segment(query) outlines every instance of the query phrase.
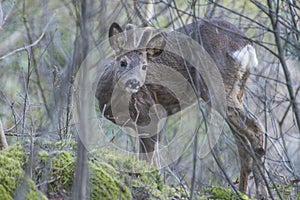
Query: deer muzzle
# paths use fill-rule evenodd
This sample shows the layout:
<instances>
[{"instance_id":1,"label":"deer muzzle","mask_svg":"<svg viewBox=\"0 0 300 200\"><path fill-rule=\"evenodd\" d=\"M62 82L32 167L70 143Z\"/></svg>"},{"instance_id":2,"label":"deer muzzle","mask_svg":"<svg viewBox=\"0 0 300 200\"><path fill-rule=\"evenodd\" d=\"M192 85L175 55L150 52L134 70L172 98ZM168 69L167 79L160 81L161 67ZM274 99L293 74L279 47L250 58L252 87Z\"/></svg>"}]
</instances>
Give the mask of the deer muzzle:
<instances>
[{"instance_id":1,"label":"deer muzzle","mask_svg":"<svg viewBox=\"0 0 300 200\"><path fill-rule=\"evenodd\" d=\"M139 81L135 79L131 79L127 81L125 85L125 87L126 91L130 93L134 93L138 92L141 86L140 85L140 81Z\"/></svg>"}]
</instances>

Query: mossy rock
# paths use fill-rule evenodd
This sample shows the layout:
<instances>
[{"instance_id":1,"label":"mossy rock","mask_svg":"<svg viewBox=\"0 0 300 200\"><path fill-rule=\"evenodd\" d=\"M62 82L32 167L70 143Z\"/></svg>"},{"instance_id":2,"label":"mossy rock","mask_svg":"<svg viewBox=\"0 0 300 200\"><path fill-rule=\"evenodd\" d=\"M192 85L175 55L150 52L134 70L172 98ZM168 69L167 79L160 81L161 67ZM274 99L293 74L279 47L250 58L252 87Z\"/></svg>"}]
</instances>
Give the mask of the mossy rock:
<instances>
[{"instance_id":1,"label":"mossy rock","mask_svg":"<svg viewBox=\"0 0 300 200\"><path fill-rule=\"evenodd\" d=\"M41 192L37 190L33 181L25 176L25 174L22 168L24 164L25 160L24 152L21 146L17 145L13 145L0 151L0 190L1 198L6 200L14 199L15 196L21 195L27 199L47 199ZM20 192L20 187L22 189Z\"/></svg>"},{"instance_id":2,"label":"mossy rock","mask_svg":"<svg viewBox=\"0 0 300 200\"><path fill-rule=\"evenodd\" d=\"M147 162L143 161L106 150L100 152L88 161L89 169L89 192L91 200L122 199L148 199L152 200L169 199L179 200L189 199L190 195L187 189L181 186L171 187L163 183L161 176L158 170ZM25 162L24 151L20 146L16 145L0 151L0 189L1 199L11 200L21 195L27 194L25 199L32 200L47 199L42 193L35 188L35 184L31 179L24 177L24 172L22 168ZM64 196L70 196L75 169L75 156L66 151L58 151L50 154L42 150L39 154L40 165L36 172L42 169L43 172L47 171L46 179L48 180L48 194L59 194L64 193ZM211 199L238 199L237 194L228 188L216 187L204 189L201 194L195 199L203 199L203 197ZM249 199L246 195L239 193L240 197L245 200Z\"/></svg>"},{"instance_id":3,"label":"mossy rock","mask_svg":"<svg viewBox=\"0 0 300 200\"><path fill-rule=\"evenodd\" d=\"M169 199L189 199L186 191L170 187L168 185L164 185L159 171L148 163L128 156L125 156L115 152L104 150L90 156L88 163L89 169L89 178L90 198L97 200L131 199L148 199L152 200ZM63 191L65 196L70 196L75 169L75 156L66 151L59 151L49 154L44 151L39 152L40 161L43 162L46 167L40 166L40 168L50 172L46 180L55 180L48 183L48 195L51 194L55 196ZM144 172L141 170L147 170Z\"/></svg>"},{"instance_id":4,"label":"mossy rock","mask_svg":"<svg viewBox=\"0 0 300 200\"><path fill-rule=\"evenodd\" d=\"M90 192L92 200L104 199L125 199L123 200L131 199L131 194L129 188L118 179L117 173L112 167L108 165L103 162L97 162L89 161L90 175L89 179L90 183ZM58 151L52 154L48 154L44 151L39 153L40 157L45 166L49 166L50 174L52 182L48 184L48 194L60 193L64 191L66 196L69 196L71 192L73 181L75 169L75 157L70 153L66 151Z\"/></svg>"},{"instance_id":5,"label":"mossy rock","mask_svg":"<svg viewBox=\"0 0 300 200\"><path fill-rule=\"evenodd\" d=\"M126 184L128 188L131 188L132 199L140 200L141 199L157 200L166 199L188 199L189 193L184 189L180 186L176 187L171 187L167 185L163 184L162 176L157 168L145 161L139 159L135 157L129 156L112 151L106 150L102 150L98 152L93 154L93 158L98 162L102 162L106 163L106 166L111 166L108 168L114 169L114 177L118 177L121 181L121 182Z\"/></svg>"},{"instance_id":6,"label":"mossy rock","mask_svg":"<svg viewBox=\"0 0 300 200\"><path fill-rule=\"evenodd\" d=\"M145 161L137 159L137 158L121 154L117 152L106 150L102 150L93 154L94 158L98 161L102 161L116 172L115 176L118 176L120 180L128 186L131 190L132 198L135 199L167 199L163 198L162 183L161 177L159 172L156 168Z\"/></svg>"},{"instance_id":7,"label":"mossy rock","mask_svg":"<svg viewBox=\"0 0 300 200\"><path fill-rule=\"evenodd\" d=\"M73 183L75 164L75 157L66 151L57 151L53 153L49 153L45 151L39 151L38 154L38 162L35 169L35 174L37 183L43 186L43 190L48 193L46 194L50 199L64 197L69 195L71 187ZM47 183L46 185L43 183Z\"/></svg>"},{"instance_id":8,"label":"mossy rock","mask_svg":"<svg viewBox=\"0 0 300 200\"><path fill-rule=\"evenodd\" d=\"M213 187L209 188L206 188L203 190L203 194L201 196L204 194L206 200L207 199L214 199L231 200L240 200L238 199L246 200L250 200L250 198L246 195L238 191L237 190L237 194L234 190L233 192L230 188L220 187ZM202 198L204 197L200 198L198 199L204 199Z\"/></svg>"},{"instance_id":9,"label":"mossy rock","mask_svg":"<svg viewBox=\"0 0 300 200\"><path fill-rule=\"evenodd\" d=\"M13 199L10 193L8 193L10 192L6 190L2 184L0 184L0 193L2 197L0 197L6 200L13 200Z\"/></svg>"},{"instance_id":10,"label":"mossy rock","mask_svg":"<svg viewBox=\"0 0 300 200\"><path fill-rule=\"evenodd\" d=\"M89 162L89 166L91 170L90 178L91 190L91 199L97 200L98 199L112 199L112 200L116 199L125 200L132 199L131 193L129 189L126 185L122 183L120 179L117 178L117 172L112 168L108 170L110 167L103 163L97 163Z\"/></svg>"}]
</instances>

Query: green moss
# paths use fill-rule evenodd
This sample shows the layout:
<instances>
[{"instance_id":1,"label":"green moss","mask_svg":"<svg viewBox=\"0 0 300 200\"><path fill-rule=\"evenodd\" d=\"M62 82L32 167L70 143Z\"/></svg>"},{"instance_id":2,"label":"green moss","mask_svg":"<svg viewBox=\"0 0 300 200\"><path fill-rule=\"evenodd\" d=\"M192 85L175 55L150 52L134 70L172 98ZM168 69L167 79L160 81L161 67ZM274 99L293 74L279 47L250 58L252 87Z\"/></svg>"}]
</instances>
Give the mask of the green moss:
<instances>
[{"instance_id":1,"label":"green moss","mask_svg":"<svg viewBox=\"0 0 300 200\"><path fill-rule=\"evenodd\" d=\"M188 199L189 195L187 191L179 186L176 188L172 188L164 184L159 170L152 165L145 161L132 157L121 154L107 150L102 150L97 153L93 154L98 162L104 163L111 168L114 169L113 176L118 178L121 182L126 184L128 188L131 188L131 192L133 199L148 199L152 200L157 199Z\"/></svg>"},{"instance_id":2,"label":"green moss","mask_svg":"<svg viewBox=\"0 0 300 200\"><path fill-rule=\"evenodd\" d=\"M174 188L164 185L160 174L158 170L147 162L119 154L118 153L105 150L97 153L88 163L89 167L89 192L91 200L96 200L101 199L105 200L124 199L154 199L187 199L188 194L184 189ZM48 186L49 192L57 192L66 191L67 196L70 194L74 175L75 161L75 157L67 151L58 151L50 155L43 151L39 153L42 161L48 164L52 181Z\"/></svg>"},{"instance_id":3,"label":"green moss","mask_svg":"<svg viewBox=\"0 0 300 200\"><path fill-rule=\"evenodd\" d=\"M90 162L89 165L92 170L91 171L90 177L91 191L91 199L113 199L111 200L118 199L122 200L132 199L131 193L128 187L115 177L111 175L116 175L116 171L112 168L108 170L108 166L104 164L98 164Z\"/></svg>"},{"instance_id":4,"label":"green moss","mask_svg":"<svg viewBox=\"0 0 300 200\"><path fill-rule=\"evenodd\" d=\"M206 196L206 198L213 199L231 200L239 200L237 199L249 200L249 197L246 195L240 192L238 192L239 196L235 193L237 192L230 190L232 189L221 187L210 187L212 188L207 188L203 191Z\"/></svg>"},{"instance_id":5,"label":"green moss","mask_svg":"<svg viewBox=\"0 0 300 200\"><path fill-rule=\"evenodd\" d=\"M145 161L129 156L124 155L117 152L106 150L102 150L92 155L98 160L106 163L110 165L115 169L118 171L131 172L157 172L156 168Z\"/></svg>"},{"instance_id":6,"label":"green moss","mask_svg":"<svg viewBox=\"0 0 300 200\"><path fill-rule=\"evenodd\" d=\"M22 168L24 164L25 160L24 152L21 146L17 145L13 145L1 151L0 152L0 193L2 199L12 199L16 194L16 190L22 188L22 193L26 195L26 199L34 199L33 196L37 197L39 199L47 199L41 192L36 189L33 181L28 178L24 178L25 173ZM28 185L30 187L25 187Z\"/></svg>"},{"instance_id":7,"label":"green moss","mask_svg":"<svg viewBox=\"0 0 300 200\"><path fill-rule=\"evenodd\" d=\"M188 200L190 197L190 192L185 188L181 185L177 185L179 186L173 187L170 189L173 190L169 192L173 198L173 199Z\"/></svg>"},{"instance_id":8,"label":"green moss","mask_svg":"<svg viewBox=\"0 0 300 200\"><path fill-rule=\"evenodd\" d=\"M27 183L29 186L29 191L26 196L26 200L47 200L47 197L39 191L37 190L36 190L34 182L30 179L27 179Z\"/></svg>"},{"instance_id":9,"label":"green moss","mask_svg":"<svg viewBox=\"0 0 300 200\"><path fill-rule=\"evenodd\" d=\"M49 156L48 152L44 151L40 151L38 154L40 160L44 165L46 161L47 163L48 158L49 160Z\"/></svg>"},{"instance_id":10,"label":"green moss","mask_svg":"<svg viewBox=\"0 0 300 200\"><path fill-rule=\"evenodd\" d=\"M75 157L66 151L57 151L53 153L49 154L48 152L44 151L40 151L38 154L40 164L39 162L38 168L36 168L36 172L37 176L41 179L40 182L44 182L47 180L53 180L48 185L48 194L57 192L62 193L61 191L67 195L69 195L71 191L71 187L73 183L74 174L75 166Z\"/></svg>"},{"instance_id":11,"label":"green moss","mask_svg":"<svg viewBox=\"0 0 300 200\"><path fill-rule=\"evenodd\" d=\"M23 165L25 161L24 151L22 147L19 145L12 145L14 146L10 146L6 148L1 151L0 150L0 154L6 157L11 158L12 158L18 161Z\"/></svg>"},{"instance_id":12,"label":"green moss","mask_svg":"<svg viewBox=\"0 0 300 200\"><path fill-rule=\"evenodd\" d=\"M120 154L119 153L106 150L103 150L94 155L97 160L101 161L108 164L115 172L113 173L119 178L121 182L126 183L127 187L131 188L131 192L134 199L142 199L146 197L149 199L163 199L162 182L159 172L155 167L144 161L142 161L132 157Z\"/></svg>"},{"instance_id":13,"label":"green moss","mask_svg":"<svg viewBox=\"0 0 300 200\"><path fill-rule=\"evenodd\" d=\"M22 166L24 161L23 157L22 150L19 146L12 146L0 151L0 185L12 196L14 192L17 187L17 185L20 180L24 175L24 173L22 169Z\"/></svg>"},{"instance_id":14,"label":"green moss","mask_svg":"<svg viewBox=\"0 0 300 200\"><path fill-rule=\"evenodd\" d=\"M24 173L22 169L22 163L17 160L14 159L0 154L0 183L5 189L7 191L12 195L15 190L20 179L23 177Z\"/></svg>"},{"instance_id":15,"label":"green moss","mask_svg":"<svg viewBox=\"0 0 300 200\"><path fill-rule=\"evenodd\" d=\"M55 187L56 189L63 188L67 188L69 191L71 187L72 186L74 174L75 164L75 158L69 152L63 151L57 151L53 157L52 162L52 178L56 179L58 180L53 183L55 183Z\"/></svg>"},{"instance_id":16,"label":"green moss","mask_svg":"<svg viewBox=\"0 0 300 200\"><path fill-rule=\"evenodd\" d=\"M6 200L13 200L13 199L10 194L4 187L1 183L0 185L0 190L1 198L2 198Z\"/></svg>"},{"instance_id":17,"label":"green moss","mask_svg":"<svg viewBox=\"0 0 300 200\"><path fill-rule=\"evenodd\" d=\"M129 188L118 179L118 173L109 165L103 162L95 162L89 161L90 175L89 179L90 181L90 192L91 198L96 200L101 199L125 199L123 200L131 199L131 194ZM67 151L58 151L50 155L43 151L39 153L39 155L45 164L50 162L50 168L51 180L56 180L49 184L50 192L55 192L66 191L67 195L69 195L71 191L74 176L75 164L75 157Z\"/></svg>"},{"instance_id":18,"label":"green moss","mask_svg":"<svg viewBox=\"0 0 300 200\"><path fill-rule=\"evenodd\" d=\"M181 186L177 186L171 187L163 183L163 182L160 172L155 167L144 161L114 152L105 150L96 153L88 160L89 172L89 189L90 199L95 200L101 199L105 200L124 199L147 199L151 200L178 199L189 199L190 195L188 190ZM50 154L44 151L39 152L40 161L44 162L48 173L47 180L54 180L48 184L48 192L60 194L64 190L66 195L70 195L74 175L75 163L75 157L70 153L66 151L60 151ZM211 191L208 196L213 196Z\"/></svg>"}]
</instances>

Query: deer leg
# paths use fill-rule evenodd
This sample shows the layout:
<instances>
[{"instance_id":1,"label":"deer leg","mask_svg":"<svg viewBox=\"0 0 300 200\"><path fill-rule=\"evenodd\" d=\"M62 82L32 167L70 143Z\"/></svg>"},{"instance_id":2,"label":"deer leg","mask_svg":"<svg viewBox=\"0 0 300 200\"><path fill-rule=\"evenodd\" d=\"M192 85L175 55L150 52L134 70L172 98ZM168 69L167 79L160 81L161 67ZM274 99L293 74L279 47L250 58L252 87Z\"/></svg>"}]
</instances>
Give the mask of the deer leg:
<instances>
[{"instance_id":1,"label":"deer leg","mask_svg":"<svg viewBox=\"0 0 300 200\"><path fill-rule=\"evenodd\" d=\"M257 197L260 199L266 199L268 195L264 179L264 157L265 151L263 145L264 130L260 123L258 119L248 113L246 113L244 109L238 108L233 108L229 107L227 113L228 120L231 128L234 132L238 133L241 138L244 137L249 141L249 149L245 149L247 154L253 158L253 163L252 169L255 181L256 187Z\"/></svg>"},{"instance_id":2,"label":"deer leg","mask_svg":"<svg viewBox=\"0 0 300 200\"><path fill-rule=\"evenodd\" d=\"M151 163L153 163L154 152L155 150L155 146L157 142L157 137L159 136L155 135L151 137L140 138L140 147L139 151L140 155L140 159L146 160L147 161Z\"/></svg>"},{"instance_id":3,"label":"deer leg","mask_svg":"<svg viewBox=\"0 0 300 200\"><path fill-rule=\"evenodd\" d=\"M262 144L260 144L260 146L256 148L254 148L254 152L255 154L253 158L253 171L256 187L257 198L260 199L267 199L268 194L267 189L265 183L264 177L265 173L264 164L265 157L264 159L265 151ZM249 126L249 132L255 135L256 138L260 138L259 139L263 144L264 131L264 129L258 120L252 116L248 114L247 117L246 124L248 128Z\"/></svg>"},{"instance_id":4,"label":"deer leg","mask_svg":"<svg viewBox=\"0 0 300 200\"><path fill-rule=\"evenodd\" d=\"M151 153L153 152L155 148L155 144L157 140L156 141L156 137L152 136L154 137L144 138L140 138L140 153Z\"/></svg>"},{"instance_id":5,"label":"deer leg","mask_svg":"<svg viewBox=\"0 0 300 200\"><path fill-rule=\"evenodd\" d=\"M246 194L247 190L249 173L250 175L252 168L252 164L253 160L250 154L249 155L249 150L251 147L251 146L248 140L245 138L240 137L235 131L236 130L232 130L234 135L234 136L238 149L240 164L240 171L239 190L242 192Z\"/></svg>"},{"instance_id":6,"label":"deer leg","mask_svg":"<svg viewBox=\"0 0 300 200\"><path fill-rule=\"evenodd\" d=\"M263 157L257 158L255 158L253 164L253 172L255 181L256 189L257 199L267 199L268 197L268 193L267 188L265 184L264 176L265 172L264 167L264 159Z\"/></svg>"}]
</instances>

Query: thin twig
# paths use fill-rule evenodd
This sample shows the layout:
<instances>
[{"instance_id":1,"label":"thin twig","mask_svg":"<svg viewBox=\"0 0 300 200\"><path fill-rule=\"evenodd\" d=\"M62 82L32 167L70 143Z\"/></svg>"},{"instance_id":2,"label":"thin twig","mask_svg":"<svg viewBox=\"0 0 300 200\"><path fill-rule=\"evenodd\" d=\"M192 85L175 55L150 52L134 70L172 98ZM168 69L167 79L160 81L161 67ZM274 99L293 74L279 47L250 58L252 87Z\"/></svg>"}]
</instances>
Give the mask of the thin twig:
<instances>
[{"instance_id":1,"label":"thin twig","mask_svg":"<svg viewBox=\"0 0 300 200\"><path fill-rule=\"evenodd\" d=\"M0 59L1 60L5 59L10 56L21 51L23 51L35 46L42 40L49 26L54 18L54 16L57 14L55 13L54 13L47 24L46 24L45 28L44 28L42 33L38 39L34 42L33 43L23 47L17 49L10 52L5 55L1 56Z\"/></svg>"},{"instance_id":2,"label":"thin twig","mask_svg":"<svg viewBox=\"0 0 300 200\"><path fill-rule=\"evenodd\" d=\"M278 57L282 67L287 84L286 84L292 106L295 116L298 129L300 129L300 112L297 106L296 99L294 94L294 90L292 84L291 75L286 62L284 58L284 52L281 44L280 31L280 24L278 20L278 9L277 7L280 5L277 5L276 9L276 13L275 14L273 4L271 0L268 0L269 11L269 15L268 15L271 21L272 26L274 31L273 31L277 48L278 52Z\"/></svg>"}]
</instances>

